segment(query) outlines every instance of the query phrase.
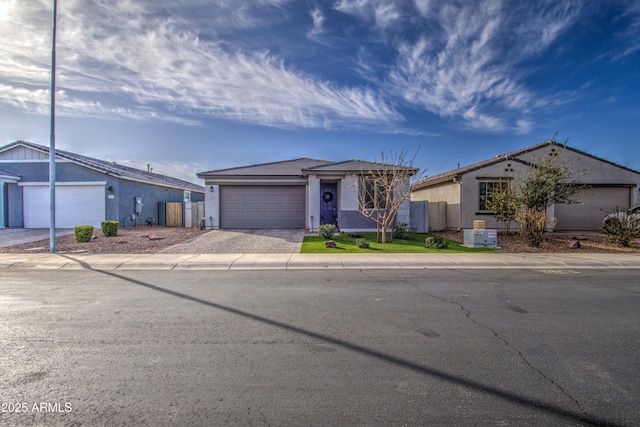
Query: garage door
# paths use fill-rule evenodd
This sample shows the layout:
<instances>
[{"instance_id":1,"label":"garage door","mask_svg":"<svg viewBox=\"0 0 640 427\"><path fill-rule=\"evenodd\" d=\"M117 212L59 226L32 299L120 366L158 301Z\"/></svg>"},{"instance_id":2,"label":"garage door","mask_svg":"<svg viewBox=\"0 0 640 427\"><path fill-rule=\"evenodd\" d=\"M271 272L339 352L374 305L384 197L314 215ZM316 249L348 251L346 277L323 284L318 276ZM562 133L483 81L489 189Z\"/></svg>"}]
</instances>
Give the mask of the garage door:
<instances>
[{"instance_id":1,"label":"garage door","mask_svg":"<svg viewBox=\"0 0 640 427\"><path fill-rule=\"evenodd\" d=\"M105 217L105 185L56 185L56 228L72 228L78 225L92 225L98 228ZM23 186L23 200L24 228L48 228L50 208L49 203L49 186Z\"/></svg>"},{"instance_id":2,"label":"garage door","mask_svg":"<svg viewBox=\"0 0 640 427\"><path fill-rule=\"evenodd\" d=\"M305 186L220 186L220 226L227 229L234 228L305 228Z\"/></svg>"},{"instance_id":3,"label":"garage door","mask_svg":"<svg viewBox=\"0 0 640 427\"><path fill-rule=\"evenodd\" d=\"M555 215L558 220L555 229L560 230L602 230L602 220L606 215L614 210L616 206L628 206L630 193L628 187L596 187L591 189L581 190L574 198L581 200L582 204L574 204L568 205L564 204L555 206Z\"/></svg>"}]
</instances>

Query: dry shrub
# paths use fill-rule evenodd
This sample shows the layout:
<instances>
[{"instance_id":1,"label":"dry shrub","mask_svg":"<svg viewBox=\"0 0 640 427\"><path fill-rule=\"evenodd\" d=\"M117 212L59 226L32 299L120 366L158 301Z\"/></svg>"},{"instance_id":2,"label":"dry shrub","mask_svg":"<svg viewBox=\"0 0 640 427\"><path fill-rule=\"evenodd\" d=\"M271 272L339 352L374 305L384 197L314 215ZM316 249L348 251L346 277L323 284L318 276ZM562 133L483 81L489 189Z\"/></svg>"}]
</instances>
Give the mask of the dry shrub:
<instances>
[{"instance_id":1,"label":"dry shrub","mask_svg":"<svg viewBox=\"0 0 640 427\"><path fill-rule=\"evenodd\" d=\"M629 247L634 239L640 237L640 216L628 213L627 211L619 208L616 208L614 212L614 217L606 219L604 226L605 230L608 234L607 239L613 244L624 247Z\"/></svg>"},{"instance_id":2,"label":"dry shrub","mask_svg":"<svg viewBox=\"0 0 640 427\"><path fill-rule=\"evenodd\" d=\"M520 227L520 234L529 245L533 247L539 247L544 240L545 233L548 220L546 210L544 210L533 208L523 208L525 209L519 212L516 219ZM557 218L552 218L550 221L554 226Z\"/></svg>"}]
</instances>

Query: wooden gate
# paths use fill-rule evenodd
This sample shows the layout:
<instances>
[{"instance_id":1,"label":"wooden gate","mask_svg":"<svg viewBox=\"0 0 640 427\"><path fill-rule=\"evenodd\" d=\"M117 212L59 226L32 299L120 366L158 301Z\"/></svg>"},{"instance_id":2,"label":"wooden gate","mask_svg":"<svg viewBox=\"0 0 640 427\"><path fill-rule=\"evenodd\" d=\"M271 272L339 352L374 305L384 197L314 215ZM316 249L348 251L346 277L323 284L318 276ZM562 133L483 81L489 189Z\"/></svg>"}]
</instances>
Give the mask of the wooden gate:
<instances>
[{"instance_id":1,"label":"wooden gate","mask_svg":"<svg viewBox=\"0 0 640 427\"><path fill-rule=\"evenodd\" d=\"M165 225L168 227L179 227L183 226L183 202L166 202L166 221Z\"/></svg>"}]
</instances>

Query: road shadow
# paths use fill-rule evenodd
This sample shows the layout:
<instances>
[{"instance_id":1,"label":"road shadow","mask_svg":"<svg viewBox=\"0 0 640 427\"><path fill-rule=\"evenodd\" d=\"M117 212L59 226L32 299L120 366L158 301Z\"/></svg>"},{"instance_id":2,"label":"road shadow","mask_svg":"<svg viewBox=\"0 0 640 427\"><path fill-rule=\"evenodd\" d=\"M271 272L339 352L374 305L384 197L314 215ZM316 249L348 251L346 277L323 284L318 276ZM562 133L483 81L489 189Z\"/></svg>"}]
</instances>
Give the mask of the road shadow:
<instances>
[{"instance_id":1,"label":"road shadow","mask_svg":"<svg viewBox=\"0 0 640 427\"><path fill-rule=\"evenodd\" d=\"M85 269L112 277L150 290L186 300L206 307L219 310L277 328L334 345L361 355L379 360L408 370L413 372L464 387L477 392L485 393L508 402L516 404L526 408L538 410L568 420L591 426L614 427L625 425L590 415L584 412L570 410L545 402L527 397L470 379L443 371L418 364L412 361L340 339L258 315L232 307L198 298L190 295L165 288L109 271L93 269L90 265L72 257L61 255L60 256L77 263Z\"/></svg>"}]
</instances>

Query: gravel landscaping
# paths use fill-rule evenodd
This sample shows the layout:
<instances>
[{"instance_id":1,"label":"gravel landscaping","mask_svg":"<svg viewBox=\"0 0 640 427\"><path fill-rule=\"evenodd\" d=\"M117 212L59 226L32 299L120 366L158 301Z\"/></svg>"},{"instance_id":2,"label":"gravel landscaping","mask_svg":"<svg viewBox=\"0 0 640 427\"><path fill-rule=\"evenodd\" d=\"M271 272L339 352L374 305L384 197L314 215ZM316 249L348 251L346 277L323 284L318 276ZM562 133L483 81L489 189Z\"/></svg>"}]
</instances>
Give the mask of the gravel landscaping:
<instances>
[{"instance_id":1,"label":"gravel landscaping","mask_svg":"<svg viewBox=\"0 0 640 427\"><path fill-rule=\"evenodd\" d=\"M61 236L56 239L56 245L58 252L104 254L133 254L158 253L176 244L187 241L208 232L196 228L140 226L128 229L119 229L116 237L104 237L98 228L94 233L97 239L84 243L76 242L73 235ZM546 241L538 248L531 248L516 234L508 235L500 234L498 238L499 248L495 251L505 253L640 253L640 242L637 238L632 247L626 248L613 246L606 241L606 235L602 233L588 232L590 233L547 233ZM38 253L49 252L49 239L2 248L0 248L0 253ZM460 231L445 231L432 233L455 241L462 242L464 234ZM569 248L577 243L581 246L575 249Z\"/></svg>"},{"instance_id":2,"label":"gravel landscaping","mask_svg":"<svg viewBox=\"0 0 640 427\"><path fill-rule=\"evenodd\" d=\"M619 247L612 244L607 241L607 237L605 233L591 232L554 232L546 234L545 241L537 248L531 247L517 234L511 234L499 233L498 238L498 245L497 252L506 253L640 253L640 239L636 239L632 247ZM463 231L457 231L449 230L442 232L433 232L432 234L439 235L448 239L461 242L463 241ZM575 249L574 246L580 246Z\"/></svg>"},{"instance_id":3,"label":"gravel landscaping","mask_svg":"<svg viewBox=\"0 0 640 427\"><path fill-rule=\"evenodd\" d=\"M201 235L207 232L196 228L145 226L139 226L126 229L119 229L117 235L112 237L104 237L100 229L96 228L94 232L95 239L89 242L76 242L73 235L62 236L56 238L56 248L58 252L104 254L143 254L156 253L176 244L181 243ZM49 251L49 239L1 248L0 253L40 253Z\"/></svg>"}]
</instances>

